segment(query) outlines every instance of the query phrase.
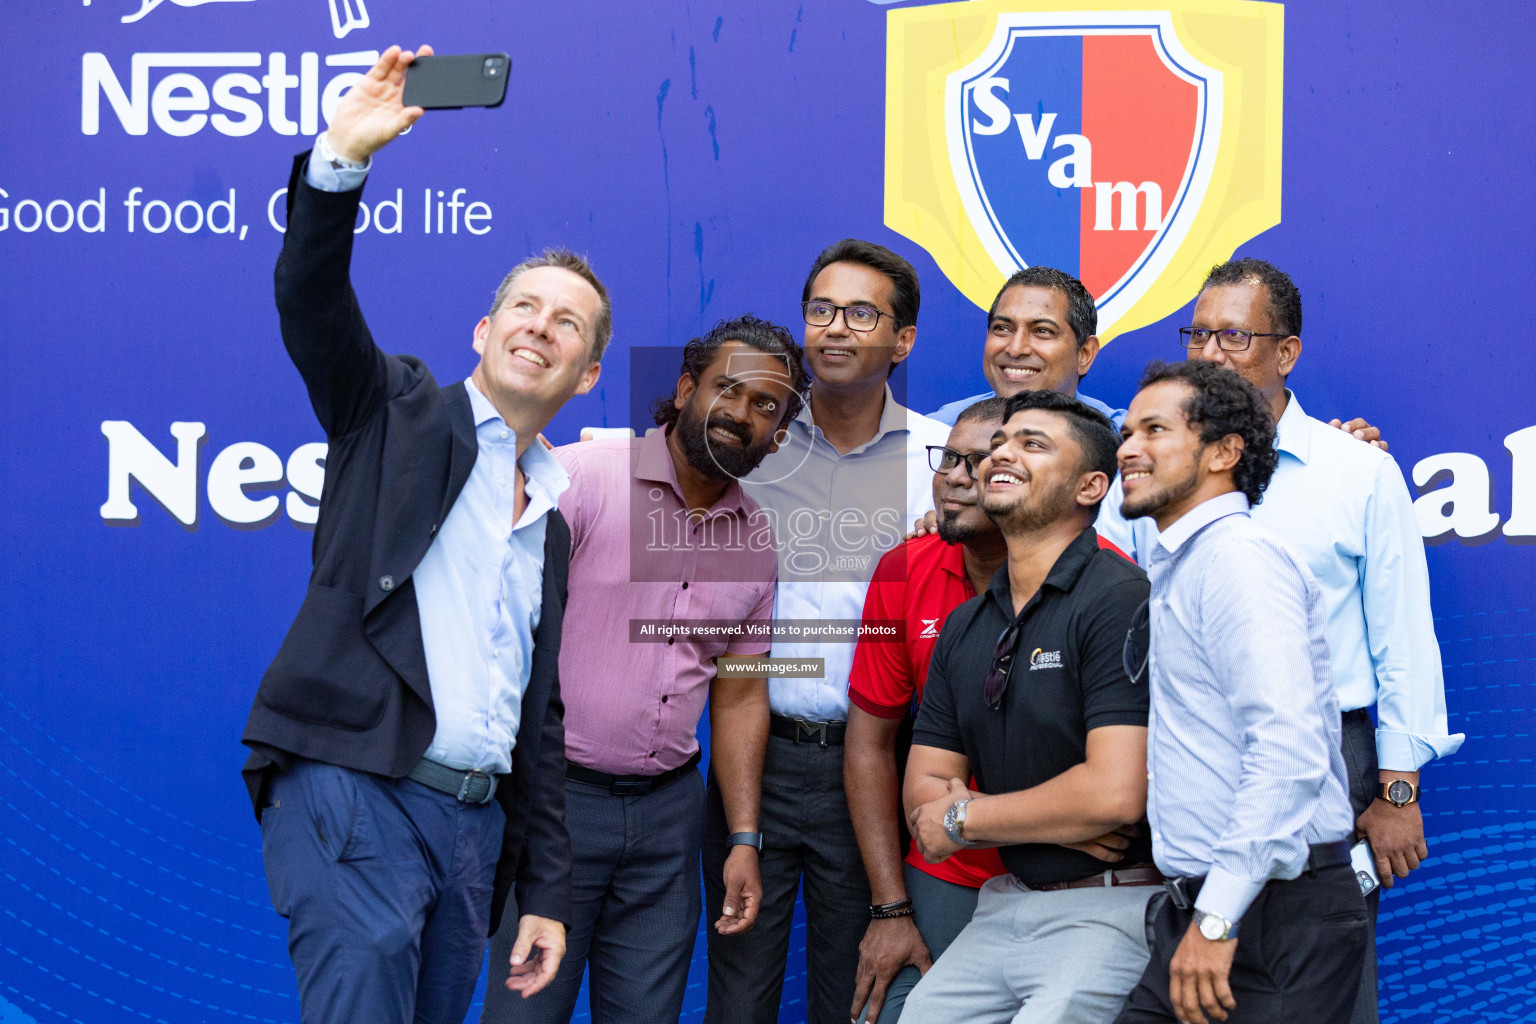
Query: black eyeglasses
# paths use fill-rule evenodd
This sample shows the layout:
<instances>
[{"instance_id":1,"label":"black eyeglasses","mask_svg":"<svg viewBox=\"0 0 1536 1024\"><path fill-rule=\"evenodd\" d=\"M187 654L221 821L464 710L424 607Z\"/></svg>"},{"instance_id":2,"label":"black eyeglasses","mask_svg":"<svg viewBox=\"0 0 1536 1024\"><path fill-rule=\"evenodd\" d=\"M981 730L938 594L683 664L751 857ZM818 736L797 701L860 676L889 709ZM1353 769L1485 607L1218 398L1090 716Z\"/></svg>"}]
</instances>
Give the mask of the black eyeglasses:
<instances>
[{"instance_id":1,"label":"black eyeglasses","mask_svg":"<svg viewBox=\"0 0 1536 1024\"><path fill-rule=\"evenodd\" d=\"M971 480L976 480L980 462L989 456L991 452L980 452L962 453L946 446L938 445L930 445L926 447L930 466L935 473L947 473L963 462L966 466L968 475Z\"/></svg>"},{"instance_id":2,"label":"black eyeglasses","mask_svg":"<svg viewBox=\"0 0 1536 1024\"><path fill-rule=\"evenodd\" d=\"M985 683L984 698L989 708L996 710L1000 707L1009 682L1019 640L1022 630L1022 620L1017 619L1004 630L996 646L993 661Z\"/></svg>"},{"instance_id":3,"label":"black eyeglasses","mask_svg":"<svg viewBox=\"0 0 1536 1024\"><path fill-rule=\"evenodd\" d=\"M1287 334L1254 332L1240 329L1213 330L1193 327L1186 327L1178 329L1185 349L1203 349L1212 337L1216 337L1220 349L1229 352L1238 352L1248 350L1254 337L1268 337L1285 338Z\"/></svg>"},{"instance_id":4,"label":"black eyeglasses","mask_svg":"<svg viewBox=\"0 0 1536 1024\"><path fill-rule=\"evenodd\" d=\"M1143 601L1136 611L1122 647L1122 667L1132 683L1139 683L1149 664L1150 646L1149 641L1150 599Z\"/></svg>"},{"instance_id":5,"label":"black eyeglasses","mask_svg":"<svg viewBox=\"0 0 1536 1024\"><path fill-rule=\"evenodd\" d=\"M831 325L839 311L843 311L844 321L849 329L860 332L870 332L877 328L881 315L895 319L894 315L867 305L857 305L843 306L820 300L810 300L802 303L804 322L811 326L823 327Z\"/></svg>"}]
</instances>

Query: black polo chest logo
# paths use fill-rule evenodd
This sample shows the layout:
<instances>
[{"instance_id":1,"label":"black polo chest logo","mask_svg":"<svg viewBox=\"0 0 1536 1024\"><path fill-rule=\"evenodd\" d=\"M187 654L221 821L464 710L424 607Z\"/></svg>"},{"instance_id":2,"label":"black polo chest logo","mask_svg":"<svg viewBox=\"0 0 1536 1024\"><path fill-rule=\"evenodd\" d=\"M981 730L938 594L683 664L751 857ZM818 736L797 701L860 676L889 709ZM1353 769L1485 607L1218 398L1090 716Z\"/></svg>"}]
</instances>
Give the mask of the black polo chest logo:
<instances>
[{"instance_id":1,"label":"black polo chest logo","mask_svg":"<svg viewBox=\"0 0 1536 1024\"><path fill-rule=\"evenodd\" d=\"M1061 650L1047 651L1037 647L1030 655L1029 663L1031 672L1044 670L1059 669L1063 668L1062 659L1062 654Z\"/></svg>"}]
</instances>

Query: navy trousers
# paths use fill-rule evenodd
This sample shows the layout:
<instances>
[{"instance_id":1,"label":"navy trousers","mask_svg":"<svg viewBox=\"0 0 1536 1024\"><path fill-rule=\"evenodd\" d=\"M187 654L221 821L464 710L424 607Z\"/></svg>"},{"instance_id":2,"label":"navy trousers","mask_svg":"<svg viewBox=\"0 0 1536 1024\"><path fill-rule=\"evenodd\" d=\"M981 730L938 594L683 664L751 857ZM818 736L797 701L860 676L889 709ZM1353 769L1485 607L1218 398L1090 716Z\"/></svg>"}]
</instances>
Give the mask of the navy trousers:
<instances>
[{"instance_id":1,"label":"navy trousers","mask_svg":"<svg viewBox=\"0 0 1536 1024\"><path fill-rule=\"evenodd\" d=\"M263 858L274 909L289 921L289 951L296 970L303 1024L461 1024L471 1001L485 949L495 868L501 847L505 815L496 803L474 807L409 780L395 780L301 759L290 772L273 777L261 816Z\"/></svg>"},{"instance_id":2,"label":"navy trousers","mask_svg":"<svg viewBox=\"0 0 1536 1024\"><path fill-rule=\"evenodd\" d=\"M566 1024L574 1014L585 968L589 975L589 1006L593 1024L676 1024L681 1012L701 911L699 861L705 810L703 777L694 769L656 792L635 796L614 795L602 788L571 781L566 782L566 819L572 847L572 924L567 937L567 951L555 979L545 990L526 1000L504 988L517 925L510 906L491 945L491 969L481 1024Z\"/></svg>"}]
</instances>

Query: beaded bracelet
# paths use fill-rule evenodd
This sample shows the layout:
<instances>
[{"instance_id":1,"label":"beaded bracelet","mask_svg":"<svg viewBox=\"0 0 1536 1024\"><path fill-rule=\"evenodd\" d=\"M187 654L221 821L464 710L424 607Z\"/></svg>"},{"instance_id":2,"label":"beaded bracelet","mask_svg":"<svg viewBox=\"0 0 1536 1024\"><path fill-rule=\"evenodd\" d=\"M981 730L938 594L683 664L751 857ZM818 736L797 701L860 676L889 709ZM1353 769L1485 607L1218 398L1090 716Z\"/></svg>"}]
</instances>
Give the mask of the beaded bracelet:
<instances>
[{"instance_id":1,"label":"beaded bracelet","mask_svg":"<svg viewBox=\"0 0 1536 1024\"><path fill-rule=\"evenodd\" d=\"M895 913L903 910L911 912L912 902L909 897L892 902L878 905L872 904L868 906L872 918L879 919L883 916L902 916Z\"/></svg>"},{"instance_id":2,"label":"beaded bracelet","mask_svg":"<svg viewBox=\"0 0 1536 1024\"><path fill-rule=\"evenodd\" d=\"M881 912L876 912L872 911L870 916L872 920L882 920L914 916L914 909L909 906L903 909L893 911Z\"/></svg>"}]
</instances>

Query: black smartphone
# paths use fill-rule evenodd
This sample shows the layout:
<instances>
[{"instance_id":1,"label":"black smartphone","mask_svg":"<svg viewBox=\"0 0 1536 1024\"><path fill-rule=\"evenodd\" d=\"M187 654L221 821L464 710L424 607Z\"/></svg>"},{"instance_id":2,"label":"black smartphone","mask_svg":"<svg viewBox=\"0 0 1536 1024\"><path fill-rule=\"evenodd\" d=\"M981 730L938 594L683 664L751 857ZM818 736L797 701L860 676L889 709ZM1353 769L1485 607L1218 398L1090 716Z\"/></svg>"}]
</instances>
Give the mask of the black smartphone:
<instances>
[{"instance_id":1,"label":"black smartphone","mask_svg":"<svg viewBox=\"0 0 1536 1024\"><path fill-rule=\"evenodd\" d=\"M504 100L511 64L510 57L504 53L426 56L416 58L407 69L403 97L403 105L434 109L455 109L467 107L498 107Z\"/></svg>"}]
</instances>

